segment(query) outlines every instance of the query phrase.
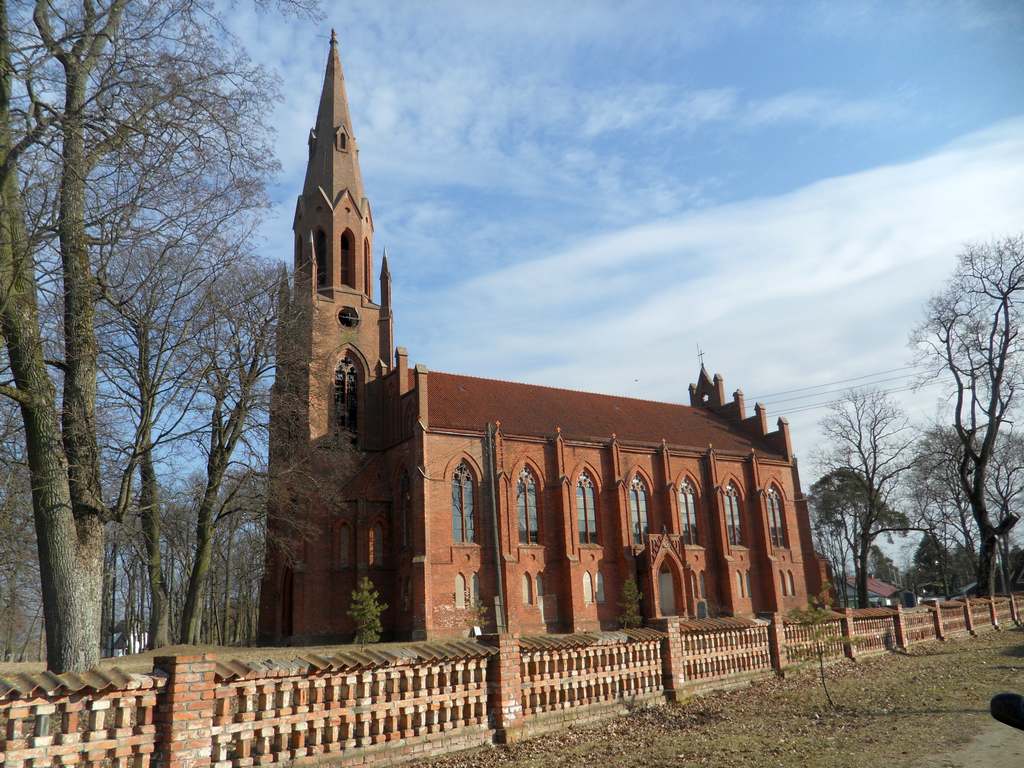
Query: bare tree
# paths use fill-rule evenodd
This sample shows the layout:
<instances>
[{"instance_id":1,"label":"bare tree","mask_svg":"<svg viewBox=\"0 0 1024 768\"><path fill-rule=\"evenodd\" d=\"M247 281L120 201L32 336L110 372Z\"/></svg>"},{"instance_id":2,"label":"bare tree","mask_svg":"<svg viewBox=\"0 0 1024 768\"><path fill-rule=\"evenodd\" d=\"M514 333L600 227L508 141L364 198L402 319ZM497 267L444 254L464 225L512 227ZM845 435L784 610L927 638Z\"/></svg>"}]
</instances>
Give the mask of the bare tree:
<instances>
[{"instance_id":1,"label":"bare tree","mask_svg":"<svg viewBox=\"0 0 1024 768\"><path fill-rule=\"evenodd\" d=\"M185 177L196 169L194 157L222 158L215 171L251 178L250 193L258 197L268 163L264 106L276 91L264 72L252 63L219 22L220 6L203 0L145 0L0 2L0 288L0 334L6 347L9 375L0 380L0 392L20 405L32 489L46 628L48 665L56 671L87 668L98 660L105 524L120 519L133 503L134 476L142 459L144 439L123 457L122 481L109 488L103 482L102 426L98 414L100 342L96 332L97 301L113 278L104 261L126 218L138 224L151 212L172 206L152 169ZM39 298L46 296L59 315L59 323L44 323ZM55 338L47 339L44 328L58 328Z\"/></svg>"},{"instance_id":2,"label":"bare tree","mask_svg":"<svg viewBox=\"0 0 1024 768\"><path fill-rule=\"evenodd\" d=\"M1024 235L989 243L968 245L960 255L955 273L946 287L929 301L924 322L915 330L911 341L921 353L922 360L933 365L935 375L944 375L950 383L953 406L953 425L963 449L958 472L962 487L969 500L979 535L977 578L980 594L992 594L995 589L995 554L998 542L1016 523L1019 517L1013 513L995 523L989 508L989 473L1001 429L1015 406L1024 377L1024 362L1021 357L1021 311L1024 298Z\"/></svg>"},{"instance_id":3,"label":"bare tree","mask_svg":"<svg viewBox=\"0 0 1024 768\"><path fill-rule=\"evenodd\" d=\"M1019 516L1019 511L1024 500L1024 440L1020 432L1009 430L1002 433L998 441L993 456L988 488L988 501L996 515L996 529L1002 531L999 536L999 556L1002 591L1007 593L1012 591L1010 557L1010 538L1014 526L1007 522Z\"/></svg>"},{"instance_id":4,"label":"bare tree","mask_svg":"<svg viewBox=\"0 0 1024 768\"><path fill-rule=\"evenodd\" d=\"M827 474L840 478L839 490L846 500L846 514L853 516L851 528L854 535L852 546L855 563L858 605L865 608L868 604L867 578L871 547L879 535L906 532L910 527L906 516L896 508L897 493L904 474L914 465L913 447L915 435L904 412L883 392L869 389L851 390L831 408L821 425L827 444L820 458L821 466Z\"/></svg>"}]
</instances>

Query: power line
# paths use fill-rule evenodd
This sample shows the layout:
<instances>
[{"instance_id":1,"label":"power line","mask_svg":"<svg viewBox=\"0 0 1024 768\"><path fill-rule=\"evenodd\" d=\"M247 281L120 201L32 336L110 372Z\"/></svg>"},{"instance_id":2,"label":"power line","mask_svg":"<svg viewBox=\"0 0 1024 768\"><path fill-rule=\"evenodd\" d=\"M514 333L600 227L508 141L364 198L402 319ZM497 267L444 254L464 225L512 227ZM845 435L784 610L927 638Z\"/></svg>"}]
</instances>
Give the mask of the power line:
<instances>
[{"instance_id":1,"label":"power line","mask_svg":"<svg viewBox=\"0 0 1024 768\"><path fill-rule=\"evenodd\" d=\"M763 401L775 397L824 388L855 381L898 372L918 369L916 365L911 365L862 375L846 379L823 383L816 385L778 392L753 398L756 401Z\"/></svg>"},{"instance_id":2,"label":"power line","mask_svg":"<svg viewBox=\"0 0 1024 768\"><path fill-rule=\"evenodd\" d=\"M811 411L831 406L841 402L843 398L836 398L831 400L813 404L802 405L780 413L779 416L787 416L804 412ZM881 390L881 394L893 394L920 389L928 388L941 383L935 380L918 385L916 384L907 386L897 387L886 390Z\"/></svg>"},{"instance_id":3,"label":"power line","mask_svg":"<svg viewBox=\"0 0 1024 768\"><path fill-rule=\"evenodd\" d=\"M771 408L781 403L804 400L830 394L846 391L852 387L841 387L836 389L831 389L783 398L765 403L766 407ZM898 381L906 381L908 378L908 374L903 375L868 381L851 388L855 389L860 388Z\"/></svg>"}]
</instances>

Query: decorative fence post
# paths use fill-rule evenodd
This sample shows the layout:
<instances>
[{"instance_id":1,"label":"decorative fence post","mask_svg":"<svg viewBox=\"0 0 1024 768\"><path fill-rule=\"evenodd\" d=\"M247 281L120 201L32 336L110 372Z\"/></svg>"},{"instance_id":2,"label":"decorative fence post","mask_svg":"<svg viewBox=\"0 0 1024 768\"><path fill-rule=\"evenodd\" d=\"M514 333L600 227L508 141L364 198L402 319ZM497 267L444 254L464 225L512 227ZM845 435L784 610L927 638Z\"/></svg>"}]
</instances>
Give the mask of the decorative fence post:
<instances>
[{"instance_id":1,"label":"decorative fence post","mask_svg":"<svg viewBox=\"0 0 1024 768\"><path fill-rule=\"evenodd\" d=\"M203 768L211 765L212 737L215 697L214 661L212 655L159 657L154 659L154 668L167 674L166 686L158 701L156 717L156 768Z\"/></svg>"},{"instance_id":2,"label":"decorative fence post","mask_svg":"<svg viewBox=\"0 0 1024 768\"><path fill-rule=\"evenodd\" d=\"M937 601L931 603L932 612L935 623L935 635L937 640L941 641L945 641L946 639L942 615L942 611Z\"/></svg>"},{"instance_id":3,"label":"decorative fence post","mask_svg":"<svg viewBox=\"0 0 1024 768\"><path fill-rule=\"evenodd\" d=\"M786 661L785 642L785 629L782 614L776 612L771 614L771 622L768 629L769 644L772 666L776 672L780 677L784 677L784 669L787 665Z\"/></svg>"},{"instance_id":4,"label":"decorative fence post","mask_svg":"<svg viewBox=\"0 0 1024 768\"><path fill-rule=\"evenodd\" d=\"M661 655L663 671L662 687L667 701L680 701L684 698L685 674L685 658L679 617L675 616L649 620L648 625L668 635L661 643Z\"/></svg>"},{"instance_id":5,"label":"decorative fence post","mask_svg":"<svg viewBox=\"0 0 1024 768\"><path fill-rule=\"evenodd\" d=\"M521 657L521 653L518 634L501 633L486 635L481 638L486 643L497 648L499 652L490 658L487 677L488 683L488 709L491 715L491 724L495 731L495 740L499 743L508 743L516 740L521 732L523 723Z\"/></svg>"},{"instance_id":6,"label":"decorative fence post","mask_svg":"<svg viewBox=\"0 0 1024 768\"><path fill-rule=\"evenodd\" d=\"M897 603L893 620L896 647L905 651L909 647L907 636L905 621L902 604Z\"/></svg>"},{"instance_id":7,"label":"decorative fence post","mask_svg":"<svg viewBox=\"0 0 1024 768\"><path fill-rule=\"evenodd\" d=\"M975 637L978 633L975 630L972 610L970 600L966 595L963 600L963 610L965 618L965 626L968 634Z\"/></svg>"},{"instance_id":8,"label":"decorative fence post","mask_svg":"<svg viewBox=\"0 0 1024 768\"><path fill-rule=\"evenodd\" d=\"M845 608L843 614L841 623L845 655L852 660L856 660L857 655L854 640L854 629L853 610L849 608Z\"/></svg>"}]
</instances>

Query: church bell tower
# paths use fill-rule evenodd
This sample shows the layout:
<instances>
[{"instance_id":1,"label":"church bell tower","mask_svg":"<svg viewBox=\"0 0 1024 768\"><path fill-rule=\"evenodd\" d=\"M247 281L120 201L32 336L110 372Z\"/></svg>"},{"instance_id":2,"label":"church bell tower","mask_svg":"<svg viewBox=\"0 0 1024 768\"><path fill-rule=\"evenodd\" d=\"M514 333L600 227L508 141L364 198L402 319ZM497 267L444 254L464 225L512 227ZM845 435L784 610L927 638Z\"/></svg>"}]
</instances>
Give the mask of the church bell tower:
<instances>
[{"instance_id":1,"label":"church bell tower","mask_svg":"<svg viewBox=\"0 0 1024 768\"><path fill-rule=\"evenodd\" d=\"M316 121L308 136L308 161L302 192L298 199L293 222L295 291L293 299L299 337L295 339L308 367L309 438L314 444L349 441L364 448L373 448L379 420L367 391L371 384L389 371L392 364L392 323L390 303L390 278L386 263L382 264L380 301L375 301L373 290L373 216L360 173L358 144L350 115L337 39L333 30Z\"/></svg>"}]
</instances>

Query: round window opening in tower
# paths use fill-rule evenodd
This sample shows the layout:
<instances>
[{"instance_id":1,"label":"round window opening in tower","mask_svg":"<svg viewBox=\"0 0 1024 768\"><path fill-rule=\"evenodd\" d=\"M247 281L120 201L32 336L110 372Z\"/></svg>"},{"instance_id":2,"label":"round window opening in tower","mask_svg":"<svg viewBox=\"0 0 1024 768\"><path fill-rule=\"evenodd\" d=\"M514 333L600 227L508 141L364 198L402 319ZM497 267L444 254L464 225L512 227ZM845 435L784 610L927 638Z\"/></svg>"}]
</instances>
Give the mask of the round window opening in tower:
<instances>
[{"instance_id":1,"label":"round window opening in tower","mask_svg":"<svg viewBox=\"0 0 1024 768\"><path fill-rule=\"evenodd\" d=\"M356 310L352 307L345 307L339 311L338 318L339 322L343 327L350 328L355 328L359 323L359 316Z\"/></svg>"}]
</instances>

